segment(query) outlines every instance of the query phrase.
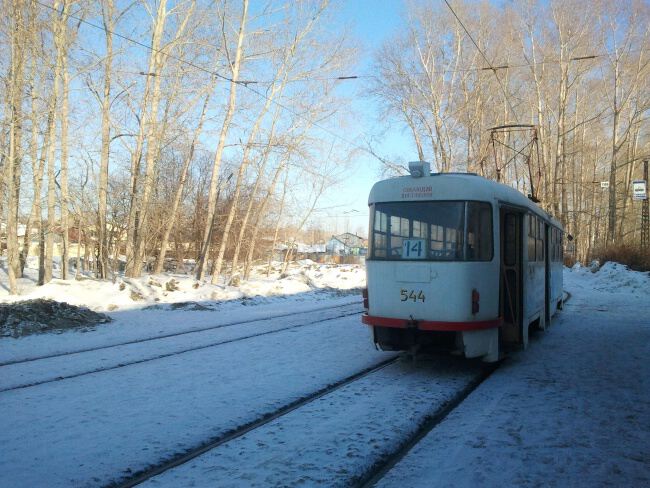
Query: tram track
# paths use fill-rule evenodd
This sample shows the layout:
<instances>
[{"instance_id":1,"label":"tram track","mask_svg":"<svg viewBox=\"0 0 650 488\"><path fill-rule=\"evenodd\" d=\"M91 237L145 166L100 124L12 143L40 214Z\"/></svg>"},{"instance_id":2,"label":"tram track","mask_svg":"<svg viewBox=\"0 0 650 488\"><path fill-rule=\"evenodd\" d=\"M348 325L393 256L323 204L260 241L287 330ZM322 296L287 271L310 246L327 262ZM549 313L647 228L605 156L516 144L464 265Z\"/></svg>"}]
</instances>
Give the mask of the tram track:
<instances>
[{"instance_id":1,"label":"tram track","mask_svg":"<svg viewBox=\"0 0 650 488\"><path fill-rule=\"evenodd\" d=\"M131 488L174 468L186 463L199 456L209 451L241 437L323 397L381 370L399 361L401 356L397 355L329 385L309 395L305 396L261 417L207 441L192 449L172 457L156 465L147 468L136 473L131 477L105 485L106 488Z\"/></svg>"},{"instance_id":2,"label":"tram track","mask_svg":"<svg viewBox=\"0 0 650 488\"><path fill-rule=\"evenodd\" d=\"M376 463L356 482L352 485L356 488L369 488L373 487L427 435L455 410L463 401L497 370L502 361L496 363L486 364L481 371L481 373L463 388L457 392L449 402L436 412L424 419L416 431L410 437L406 439L391 453Z\"/></svg>"},{"instance_id":3,"label":"tram track","mask_svg":"<svg viewBox=\"0 0 650 488\"><path fill-rule=\"evenodd\" d=\"M496 371L502 362L506 361L507 357L498 362L490 364L486 364L479 375L461 390L440 410L423 421L415 433L403 442L400 446L387 456L373 465L367 473L360 478L357 482L352 485L356 488L372 488L397 464L425 437L442 422L457 408L461 405L463 401ZM567 302L573 297L570 292L564 290L563 304Z\"/></svg>"},{"instance_id":4,"label":"tram track","mask_svg":"<svg viewBox=\"0 0 650 488\"><path fill-rule=\"evenodd\" d=\"M187 458L176 456L173 463L164 462L135 476L106 485L111 488L131 487L141 483L145 486L216 486L244 484L274 486L312 485L362 486L383 468L390 469L390 461L402 452L406 452L451 412L488 377L494 368L475 361L469 363L452 356L428 356L415 362L402 353L371 369L342 381L335 388L329 388L298 401L292 408L267 419L253 422L244 430L215 443L208 443L198 451L193 450Z\"/></svg>"},{"instance_id":5,"label":"tram track","mask_svg":"<svg viewBox=\"0 0 650 488\"><path fill-rule=\"evenodd\" d=\"M28 358L19 359L4 361L0 362L0 367L26 363L84 353L97 351L153 341L213 330L264 321L294 316L304 314L309 314L339 308L361 304L361 301L338 305L322 307L303 311L283 313L261 318L256 318L230 322L220 324L211 326L194 328L190 330L186 330L164 334L157 336L134 339L133 340L73 350L41 355Z\"/></svg>"},{"instance_id":6,"label":"tram track","mask_svg":"<svg viewBox=\"0 0 650 488\"><path fill-rule=\"evenodd\" d=\"M37 386L80 377L96 373L114 370L130 366L201 350L273 334L323 323L324 322L361 314L362 310L355 310L355 311L304 323L297 324L224 340L215 341L181 349L162 354L156 354L151 356L118 363L110 366L88 369L72 374L55 376L45 379L3 388L0 389L0 394L3 393ZM107 348L109 347L93 349L67 354L65 355L90 353ZM243 322L230 325L238 325L244 323L249 323L268 319ZM111 346L116 348L121 346L134 344L130 342L131 343ZM209 329L205 329L199 332L220 328L225 326L219 326ZM53 358L61 357L61 355L43 358L45 360ZM328 307L328 309L340 308L344 306ZM156 339L165 339L169 336L164 337L159 337ZM139 344L146 341L138 341L134 343ZM345 306L355 306L358 304L344 305ZM283 315L299 315L300 313ZM273 319L278 317L270 317Z\"/></svg>"}]
</instances>

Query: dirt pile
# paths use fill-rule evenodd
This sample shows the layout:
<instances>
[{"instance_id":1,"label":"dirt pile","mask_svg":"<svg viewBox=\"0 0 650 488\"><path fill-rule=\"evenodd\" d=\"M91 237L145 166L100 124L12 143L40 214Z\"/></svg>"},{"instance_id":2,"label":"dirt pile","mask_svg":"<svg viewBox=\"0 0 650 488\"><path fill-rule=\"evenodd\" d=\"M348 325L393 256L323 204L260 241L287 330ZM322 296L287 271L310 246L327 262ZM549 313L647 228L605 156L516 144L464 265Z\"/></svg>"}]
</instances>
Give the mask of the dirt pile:
<instances>
[{"instance_id":1,"label":"dirt pile","mask_svg":"<svg viewBox=\"0 0 650 488\"><path fill-rule=\"evenodd\" d=\"M93 326L111 321L110 317L104 314L94 312L87 308L74 306L67 303L40 299L0 304L0 337L21 337L36 334L51 332L59 333L64 331L73 329L83 331L91 330Z\"/></svg>"}]
</instances>

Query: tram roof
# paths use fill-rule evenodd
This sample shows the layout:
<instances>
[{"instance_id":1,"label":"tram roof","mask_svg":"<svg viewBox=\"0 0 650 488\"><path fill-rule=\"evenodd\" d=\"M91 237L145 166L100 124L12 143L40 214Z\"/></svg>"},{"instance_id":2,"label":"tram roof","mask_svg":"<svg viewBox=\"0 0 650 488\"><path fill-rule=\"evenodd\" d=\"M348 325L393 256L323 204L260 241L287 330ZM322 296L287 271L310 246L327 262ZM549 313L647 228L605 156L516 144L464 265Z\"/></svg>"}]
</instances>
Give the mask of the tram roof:
<instances>
[{"instance_id":1,"label":"tram roof","mask_svg":"<svg viewBox=\"0 0 650 488\"><path fill-rule=\"evenodd\" d=\"M497 201L514 205L520 207L524 207L544 218L551 220L553 224L561 228L561 224L528 198L517 190L508 186L471 173L435 173L428 176L417 178L410 176L403 176L380 181L373 186L370 192L368 203L410 201L455 200Z\"/></svg>"}]
</instances>

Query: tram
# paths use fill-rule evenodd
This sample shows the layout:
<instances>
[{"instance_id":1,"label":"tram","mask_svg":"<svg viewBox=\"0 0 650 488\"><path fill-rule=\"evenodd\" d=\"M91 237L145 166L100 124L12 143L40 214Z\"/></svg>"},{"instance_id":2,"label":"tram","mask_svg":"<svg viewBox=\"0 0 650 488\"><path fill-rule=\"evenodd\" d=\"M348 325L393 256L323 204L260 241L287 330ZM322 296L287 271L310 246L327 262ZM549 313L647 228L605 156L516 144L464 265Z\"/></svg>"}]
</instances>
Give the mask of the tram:
<instances>
[{"instance_id":1,"label":"tram","mask_svg":"<svg viewBox=\"0 0 650 488\"><path fill-rule=\"evenodd\" d=\"M513 188L470 173L449 173L431 174L428 163L413 162L409 164L410 175L376 182L369 195L370 218L369 249L366 261L367 287L364 291L364 314L361 321L370 327L374 344L382 350L447 350L489 362L497 361L507 348L528 346L529 328L545 329L563 302L562 274L563 248L563 230L561 224L525 196Z\"/></svg>"}]
</instances>

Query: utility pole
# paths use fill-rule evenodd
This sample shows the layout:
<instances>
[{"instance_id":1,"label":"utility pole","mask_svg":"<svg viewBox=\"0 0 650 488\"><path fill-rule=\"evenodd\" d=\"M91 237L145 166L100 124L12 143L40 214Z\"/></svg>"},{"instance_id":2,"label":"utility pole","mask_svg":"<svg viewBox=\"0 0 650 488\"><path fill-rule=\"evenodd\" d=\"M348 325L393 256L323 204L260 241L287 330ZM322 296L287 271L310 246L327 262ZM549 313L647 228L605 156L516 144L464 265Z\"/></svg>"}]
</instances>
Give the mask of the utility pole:
<instances>
[{"instance_id":1,"label":"utility pole","mask_svg":"<svg viewBox=\"0 0 650 488\"><path fill-rule=\"evenodd\" d=\"M643 178L645 182L646 189L646 193L645 197L642 201L641 237L641 249L646 250L650 247L650 243L649 235L650 231L649 214L649 205L647 193L648 175L648 161L647 158L644 162L644 169Z\"/></svg>"}]
</instances>

